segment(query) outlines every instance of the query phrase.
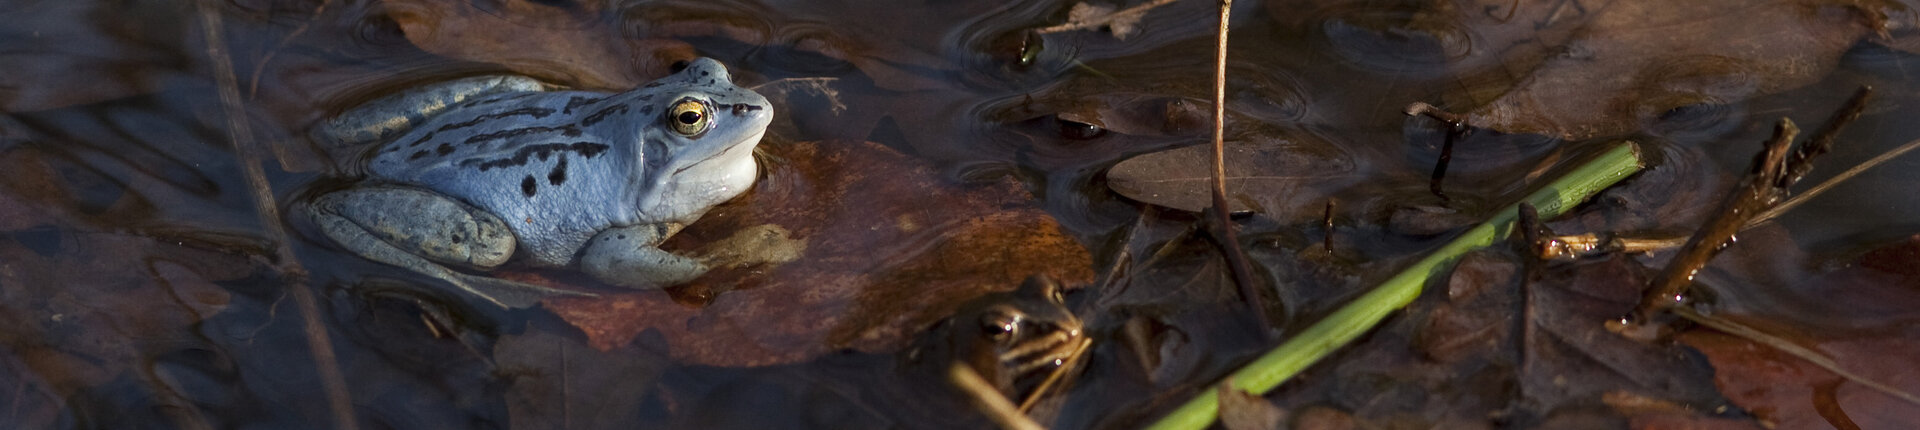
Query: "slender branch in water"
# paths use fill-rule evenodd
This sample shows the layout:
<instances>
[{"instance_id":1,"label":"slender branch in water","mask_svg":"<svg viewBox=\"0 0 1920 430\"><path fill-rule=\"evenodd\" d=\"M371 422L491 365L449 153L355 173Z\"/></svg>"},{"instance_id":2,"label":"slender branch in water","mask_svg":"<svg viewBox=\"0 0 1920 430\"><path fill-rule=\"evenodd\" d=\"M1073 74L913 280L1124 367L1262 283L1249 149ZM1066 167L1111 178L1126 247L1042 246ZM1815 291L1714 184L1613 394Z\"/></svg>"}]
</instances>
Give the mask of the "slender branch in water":
<instances>
[{"instance_id":1,"label":"slender branch in water","mask_svg":"<svg viewBox=\"0 0 1920 430\"><path fill-rule=\"evenodd\" d=\"M300 308L310 349L337 429L357 429L357 420L353 418L352 402L345 385L329 335L319 316L320 311L313 293L306 285L307 273L294 258L288 235L282 226L276 201L265 175L249 124L245 119L237 79L223 34L224 30L217 6L210 0L201 0L195 3L202 27L208 57L212 64L227 127L228 137L237 155L257 213L269 239L278 245L274 257L278 265L277 270Z\"/></svg>"},{"instance_id":2,"label":"slender branch in water","mask_svg":"<svg viewBox=\"0 0 1920 430\"><path fill-rule=\"evenodd\" d=\"M1410 115L1426 116L1447 124L1453 128L1459 128L1467 126L1465 118L1457 114L1445 111L1424 102L1416 102L1409 105L1404 111L1405 114Z\"/></svg>"},{"instance_id":3,"label":"slender branch in water","mask_svg":"<svg viewBox=\"0 0 1920 430\"><path fill-rule=\"evenodd\" d=\"M1228 376L1234 386L1256 394L1263 394L1360 336L1419 295L1429 277L1447 274L1451 262L1468 252L1508 236L1520 211L1516 203L1472 229L1315 323ZM1593 195L1643 168L1637 145L1631 142L1621 142L1527 196L1522 202L1537 208L1542 217L1552 217L1564 213ZM1217 417L1219 397L1216 390L1207 389L1154 424L1153 429L1197 429L1205 427Z\"/></svg>"},{"instance_id":4,"label":"slender branch in water","mask_svg":"<svg viewBox=\"0 0 1920 430\"><path fill-rule=\"evenodd\" d=\"M1109 24L1113 21L1143 14L1149 10L1172 2L1177 0L1154 0L1143 4L1122 10L1094 19L1081 22L1070 22L1058 25L1046 27L1035 30L1037 34L1048 34L1069 31L1097 28Z\"/></svg>"},{"instance_id":5,"label":"slender branch in water","mask_svg":"<svg viewBox=\"0 0 1920 430\"><path fill-rule=\"evenodd\" d=\"M1323 230L1323 244L1324 252L1330 256L1334 254L1334 232L1335 226L1334 215L1337 199L1329 198L1324 207L1322 224Z\"/></svg>"},{"instance_id":6,"label":"slender branch in water","mask_svg":"<svg viewBox=\"0 0 1920 430\"><path fill-rule=\"evenodd\" d=\"M1773 186L1785 171L1785 164L1789 148L1798 130L1791 120L1783 118L1777 123L1773 136L1764 143L1764 150L1756 156L1749 174L1719 207L1718 215L1711 219L1696 232L1673 258L1661 275L1653 280L1628 323L1646 328L1657 326L1652 319L1655 314L1686 302L1687 290L1695 274L1711 260L1735 234L1743 228L1751 217L1767 205L1775 201L1781 190ZM1650 338L1653 333L1628 327L1616 327L1632 337Z\"/></svg>"},{"instance_id":7,"label":"slender branch in water","mask_svg":"<svg viewBox=\"0 0 1920 430\"><path fill-rule=\"evenodd\" d=\"M979 409L1003 429L1016 430L1044 430L1044 428L1019 411L1009 400L971 368L963 363L956 362L949 367L948 380L972 398Z\"/></svg>"}]
</instances>

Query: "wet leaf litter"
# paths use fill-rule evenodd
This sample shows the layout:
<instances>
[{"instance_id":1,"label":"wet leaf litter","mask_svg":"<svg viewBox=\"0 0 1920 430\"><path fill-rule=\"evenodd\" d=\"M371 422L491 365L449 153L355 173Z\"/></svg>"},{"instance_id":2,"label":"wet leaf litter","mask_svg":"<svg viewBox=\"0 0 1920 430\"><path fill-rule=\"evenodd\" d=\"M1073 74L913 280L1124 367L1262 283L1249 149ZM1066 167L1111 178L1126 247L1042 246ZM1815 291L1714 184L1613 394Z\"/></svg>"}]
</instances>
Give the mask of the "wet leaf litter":
<instances>
[{"instance_id":1,"label":"wet leaf litter","mask_svg":"<svg viewBox=\"0 0 1920 430\"><path fill-rule=\"evenodd\" d=\"M1226 96L1226 214L1238 237L1224 240L1206 227L1209 85L1199 85L1217 11L1213 2L980 2L875 11L839 4L654 3L645 7L542 1L241 2L218 5L238 76L242 118L270 148L268 194L281 205L328 185L322 162L299 136L321 116L394 88L482 73L527 73L558 87L619 88L645 82L688 56L714 56L738 71L743 85L807 81L783 102L756 190L688 228L673 246L724 268L667 292L623 293L562 272L514 269L502 276L602 292L608 299L554 301L535 311L487 315L406 287L419 281L294 236L294 257L310 271L362 426L450 427L481 421L507 427L739 426L994 426L941 376L898 364L895 356L979 298L1042 272L1060 280L1093 341L1079 367L1026 412L1039 425L1063 428L1144 426L1268 348L1291 337L1580 160L1623 138L1640 143L1649 168L1566 215L1538 220L1556 234L1685 236L1707 220L1780 116L1814 125L1860 83L1883 89L1808 181L1818 181L1920 134L1897 119L1910 116L1911 12L1898 2L1459 1L1407 4L1347 1L1235 2ZM16 5L0 34L28 44L70 34L48 50L0 56L8 81L1 126L0 290L25 327L7 334L5 375L33 394L5 417L32 424L120 411L177 410L182 415L127 414L100 422L226 426L282 424L333 413L289 385L315 373L292 302L279 289L275 252L223 140L233 114L220 113L199 28L176 28L138 15L191 19L189 8L115 12L82 2L60 7ZM1915 391L1910 376L1873 357L1907 349L1911 308L1908 174L1875 168L1750 231L1695 274L1694 309L1808 347L1858 378L1844 378L1760 342L1680 321L1671 339L1637 343L1604 330L1604 322L1623 315L1673 251L1600 252L1559 262L1537 262L1522 242L1476 251L1364 337L1263 396L1234 394L1230 427L1335 426L1899 426L1914 423L1899 399L1860 381ZM1401 115L1415 101L1460 114L1468 131L1445 146L1431 119ZM1263 333L1221 316L1244 316L1247 284L1278 316ZM1228 275L1223 249L1244 250L1252 268L1241 280ZM153 44L96 29L120 22L142 23ZM406 411L372 399L417 398Z\"/></svg>"}]
</instances>

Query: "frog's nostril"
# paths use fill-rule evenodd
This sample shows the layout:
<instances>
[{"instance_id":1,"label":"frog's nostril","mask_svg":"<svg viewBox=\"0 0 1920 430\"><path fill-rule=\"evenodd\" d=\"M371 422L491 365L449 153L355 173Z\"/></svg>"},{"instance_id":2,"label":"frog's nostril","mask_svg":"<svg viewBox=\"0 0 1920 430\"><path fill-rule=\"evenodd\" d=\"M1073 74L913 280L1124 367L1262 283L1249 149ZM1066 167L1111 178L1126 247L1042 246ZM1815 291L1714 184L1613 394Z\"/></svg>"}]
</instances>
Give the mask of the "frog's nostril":
<instances>
[{"instance_id":1,"label":"frog's nostril","mask_svg":"<svg viewBox=\"0 0 1920 430\"><path fill-rule=\"evenodd\" d=\"M745 114L747 112L760 110L764 108L763 106L754 105L741 103L742 104L736 104L730 105L733 114L737 116Z\"/></svg>"}]
</instances>

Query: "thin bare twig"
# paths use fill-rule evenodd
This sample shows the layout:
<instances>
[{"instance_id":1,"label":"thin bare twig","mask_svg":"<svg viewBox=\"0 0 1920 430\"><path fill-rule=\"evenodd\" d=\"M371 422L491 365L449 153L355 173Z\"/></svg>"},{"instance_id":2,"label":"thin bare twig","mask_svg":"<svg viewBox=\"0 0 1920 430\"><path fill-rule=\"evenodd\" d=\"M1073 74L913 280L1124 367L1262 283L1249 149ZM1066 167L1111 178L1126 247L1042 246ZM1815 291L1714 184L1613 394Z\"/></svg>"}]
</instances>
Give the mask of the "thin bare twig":
<instances>
[{"instance_id":1,"label":"thin bare twig","mask_svg":"<svg viewBox=\"0 0 1920 430\"><path fill-rule=\"evenodd\" d=\"M977 407L1003 429L1018 430L1044 430L1043 426L1039 425L1023 414L1004 396L974 370L961 362L955 362L949 367L948 378L950 382L974 399Z\"/></svg>"},{"instance_id":2,"label":"thin bare twig","mask_svg":"<svg viewBox=\"0 0 1920 430\"><path fill-rule=\"evenodd\" d=\"M1154 0L1147 3L1118 11L1096 19L1080 22L1069 22L1058 25L1046 27L1035 30L1036 34L1047 34L1096 28L1106 25L1116 20L1127 18L1144 14L1148 10L1170 3L1177 0Z\"/></svg>"},{"instance_id":3,"label":"thin bare twig","mask_svg":"<svg viewBox=\"0 0 1920 430\"><path fill-rule=\"evenodd\" d=\"M1860 174L1865 171L1912 151L1920 148L1919 138L1873 158L1851 168L1801 193L1797 194L1756 217L1748 226L1755 225L1769 221L1819 195L1829 190L1835 186Z\"/></svg>"},{"instance_id":4,"label":"thin bare twig","mask_svg":"<svg viewBox=\"0 0 1920 430\"><path fill-rule=\"evenodd\" d=\"M1329 198L1324 207L1322 224L1323 230L1323 244L1324 252L1329 256L1334 255L1334 233L1335 227L1334 212L1337 202L1335 198Z\"/></svg>"},{"instance_id":5,"label":"thin bare twig","mask_svg":"<svg viewBox=\"0 0 1920 430\"><path fill-rule=\"evenodd\" d=\"M207 55L212 62L219 95L227 124L228 138L238 158L257 213L269 239L278 244L275 252L276 268L301 310L310 349L338 429L357 429L357 421L353 418L352 404L328 333L320 318L316 299L306 284L307 273L293 257L288 235L280 223L280 213L253 142L254 136L246 120L231 56L227 52L228 46L224 40L221 16L211 0L202 0L195 3L201 20Z\"/></svg>"},{"instance_id":6,"label":"thin bare twig","mask_svg":"<svg viewBox=\"0 0 1920 430\"><path fill-rule=\"evenodd\" d=\"M1408 115L1425 116L1443 122L1448 126L1441 149L1431 174L1429 186L1430 192L1445 202L1449 200L1443 189L1443 182L1452 157L1452 153L1457 141L1466 137L1470 130L1464 117L1453 113L1447 112L1424 102L1415 102L1407 107L1404 112Z\"/></svg>"},{"instance_id":7,"label":"thin bare twig","mask_svg":"<svg viewBox=\"0 0 1920 430\"><path fill-rule=\"evenodd\" d=\"M1221 0L1216 45L1214 84L1212 155L1213 159L1211 184L1213 223L1219 228L1218 241L1243 300L1251 309L1263 331L1266 326L1271 323L1262 299L1252 278L1250 261L1241 248L1231 218L1225 189L1224 140L1225 95L1228 36L1232 0Z\"/></svg>"},{"instance_id":8,"label":"thin bare twig","mask_svg":"<svg viewBox=\"0 0 1920 430\"><path fill-rule=\"evenodd\" d=\"M253 72L250 78L248 93L248 99L255 99L258 95L258 88L260 79L266 67L279 52L291 41L309 31L314 21L319 20L331 4L331 0L326 0L312 10L310 20L299 25L285 36L272 48L267 51L260 60L255 63Z\"/></svg>"}]
</instances>

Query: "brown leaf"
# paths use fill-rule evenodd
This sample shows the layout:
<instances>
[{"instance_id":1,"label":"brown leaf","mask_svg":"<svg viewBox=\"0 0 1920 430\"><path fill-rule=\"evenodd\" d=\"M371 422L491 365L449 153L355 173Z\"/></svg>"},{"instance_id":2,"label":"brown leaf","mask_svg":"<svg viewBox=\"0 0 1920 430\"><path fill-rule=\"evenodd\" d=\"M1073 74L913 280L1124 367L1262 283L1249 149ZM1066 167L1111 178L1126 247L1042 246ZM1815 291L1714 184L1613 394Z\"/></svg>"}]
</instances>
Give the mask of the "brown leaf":
<instances>
[{"instance_id":1,"label":"brown leaf","mask_svg":"<svg viewBox=\"0 0 1920 430\"><path fill-rule=\"evenodd\" d=\"M764 145L768 172L751 193L720 207L669 241L665 248L691 250L770 223L805 243L804 254L791 263L720 270L677 290L683 296L712 296L711 302L700 307L681 304L662 291L609 294L597 299L549 299L548 307L585 332L596 349L619 348L645 330L662 335L673 359L700 364L743 366L788 363L847 347L872 352L899 348L911 334L954 311L964 302L990 291L1011 290L1032 273L1046 274L1068 285L1092 282L1089 253L1043 212L1026 207L1030 198L1010 177L985 185L964 186L947 183L930 166L875 144L856 141Z\"/></svg>"},{"instance_id":2,"label":"brown leaf","mask_svg":"<svg viewBox=\"0 0 1920 430\"><path fill-rule=\"evenodd\" d=\"M414 44L427 51L457 59L500 64L518 73L595 89L628 89L668 74L672 63L696 57L691 46L671 39L634 39L621 31L614 14L593 2L542 2L527 0L502 0L489 7L467 0L384 0L390 14Z\"/></svg>"},{"instance_id":3,"label":"brown leaf","mask_svg":"<svg viewBox=\"0 0 1920 430\"><path fill-rule=\"evenodd\" d=\"M671 38L722 37L757 46L789 46L799 51L815 53L851 64L881 88L896 91L953 90L954 84L938 77L937 71L951 71L960 67L942 55L955 28L928 27L924 16L973 16L1005 6L997 1L967 2L897 2L881 9L859 2L841 4L825 1L756 5L759 9L740 7L717 7L713 2L656 2L623 13L650 31L649 37ZM859 14L820 15L822 10L860 10ZM955 27L965 22L956 20Z\"/></svg>"},{"instance_id":4,"label":"brown leaf","mask_svg":"<svg viewBox=\"0 0 1920 430\"><path fill-rule=\"evenodd\" d=\"M1678 403L1699 410L1710 410L1726 402L1711 386L1712 367L1680 345L1640 343L1607 331L1603 323L1627 314L1637 302L1646 280L1645 269L1625 257L1617 257L1568 267L1550 268L1537 280L1524 288L1526 330L1521 335L1524 347L1520 389L1525 398L1550 410L1597 399L1610 392L1625 392L1648 399Z\"/></svg>"},{"instance_id":5,"label":"brown leaf","mask_svg":"<svg viewBox=\"0 0 1920 430\"><path fill-rule=\"evenodd\" d=\"M1222 426L1230 430L1257 430L1278 429L1287 416L1286 411L1262 397L1223 383L1217 387L1219 402L1219 415Z\"/></svg>"},{"instance_id":6,"label":"brown leaf","mask_svg":"<svg viewBox=\"0 0 1920 430\"><path fill-rule=\"evenodd\" d=\"M1851 383L1809 362L1754 342L1709 330L1692 330L1681 335L1680 340L1704 353L1715 366L1717 385L1736 404L1777 428L1816 428L1834 426L1843 419L1865 428L1902 428L1920 421L1915 405L1859 384ZM1920 340L1909 334L1888 333L1845 336L1826 330L1818 334L1796 334L1792 339L1830 354L1839 365L1860 376L1909 392L1920 392L1920 372L1916 372L1911 360L1888 358L1920 356ZM1778 335L1790 333L1791 329L1756 318L1735 318L1739 322Z\"/></svg>"},{"instance_id":7,"label":"brown leaf","mask_svg":"<svg viewBox=\"0 0 1920 430\"><path fill-rule=\"evenodd\" d=\"M1354 163L1345 151L1324 141L1290 136L1276 136L1254 140L1235 140L1227 143L1225 158L1227 199L1233 211L1251 210L1274 215L1296 213L1298 209L1323 203L1328 193L1355 178ZM1121 162L1113 167L1107 175L1111 187L1123 196L1148 203L1196 212L1211 205L1211 147L1203 145L1186 147L1138 156Z\"/></svg>"},{"instance_id":8,"label":"brown leaf","mask_svg":"<svg viewBox=\"0 0 1920 430\"><path fill-rule=\"evenodd\" d=\"M1778 317L1721 314L1720 316L1827 355L1841 368L1860 377L1911 393L1920 392L1920 373L1909 357L1920 357L1920 335L1900 321L1909 321L1920 313L1920 277L1915 277L1915 256L1920 254L1920 236L1913 236L1860 255L1853 263L1795 285L1795 296L1804 297L1792 310L1836 312L1845 314ZM1711 330L1700 329L1683 332L1678 340L1701 351L1714 364L1717 385L1731 400L1778 428L1840 427L1843 419L1864 428L1902 428L1920 421L1920 408L1890 395L1844 379L1812 363L1759 343Z\"/></svg>"},{"instance_id":9,"label":"brown leaf","mask_svg":"<svg viewBox=\"0 0 1920 430\"><path fill-rule=\"evenodd\" d=\"M1529 71L1506 92L1467 113L1469 124L1510 133L1535 133L1573 140L1630 133L1656 122L1678 109L1737 103L1756 96L1780 92L1813 83L1835 67L1840 56L1871 30L1851 7L1829 7L1813 1L1754 2L1742 0L1712 0L1677 3L1657 0L1616 0L1597 11L1572 40L1559 47L1558 54Z\"/></svg>"}]
</instances>

